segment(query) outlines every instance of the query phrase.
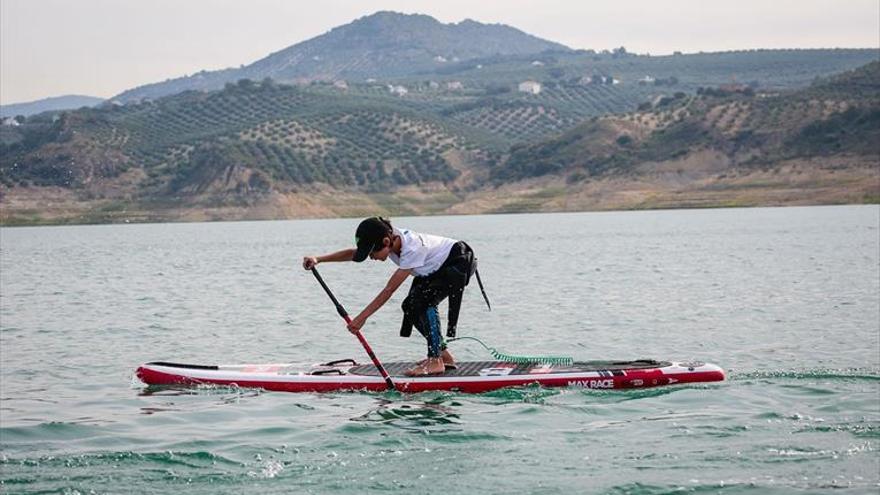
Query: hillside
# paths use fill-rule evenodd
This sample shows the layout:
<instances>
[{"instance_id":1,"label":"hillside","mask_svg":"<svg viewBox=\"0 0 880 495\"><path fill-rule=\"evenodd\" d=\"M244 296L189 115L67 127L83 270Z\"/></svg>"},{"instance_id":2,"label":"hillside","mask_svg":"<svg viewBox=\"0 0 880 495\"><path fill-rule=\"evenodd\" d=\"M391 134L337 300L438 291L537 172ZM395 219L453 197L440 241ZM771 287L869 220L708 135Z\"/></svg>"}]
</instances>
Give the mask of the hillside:
<instances>
[{"instance_id":1,"label":"hillside","mask_svg":"<svg viewBox=\"0 0 880 495\"><path fill-rule=\"evenodd\" d=\"M25 116L25 117L49 111L60 111L76 109L83 107L91 107L96 106L102 103L104 99L95 97L78 95L64 95L66 96L53 97L30 102L0 105L0 118L6 117Z\"/></svg>"},{"instance_id":2,"label":"hillside","mask_svg":"<svg viewBox=\"0 0 880 495\"><path fill-rule=\"evenodd\" d=\"M707 88L694 95L680 93L655 100L653 105L643 105L639 112L596 118L550 140L513 147L508 158L490 169L490 178L500 191L510 191L509 184L521 184L520 190L504 199L495 198L496 211L527 211L547 209L632 208L798 204L880 201L880 62L874 62L855 70L817 81L804 90L775 94L757 93L747 87Z\"/></svg>"},{"instance_id":3,"label":"hillside","mask_svg":"<svg viewBox=\"0 0 880 495\"><path fill-rule=\"evenodd\" d=\"M623 82L619 84L559 84L536 95L519 92L498 82L494 89L451 89L426 83L409 85L410 92L400 97L381 84L354 84L340 87L325 82L299 86L244 80L213 92L190 91L152 101L33 116L17 127L0 126L0 198L3 223L236 218L274 218L378 212L413 213L504 211L735 204L774 204L763 195L746 200L728 198L741 189L771 191L781 183L791 194L781 201L858 202L878 197L877 178L877 62L833 77L811 77L815 84L799 90L764 90L742 85L701 88L692 93L683 88ZM727 196L694 203L682 196L648 202L645 191L692 184L720 188ZM808 173L808 183L794 186L754 174L790 174L793 166ZM604 191L622 190L640 182L640 193L605 201ZM824 187L819 197L803 189ZM822 171L838 170L834 178Z\"/></svg>"},{"instance_id":4,"label":"hillside","mask_svg":"<svg viewBox=\"0 0 880 495\"><path fill-rule=\"evenodd\" d=\"M386 79L431 72L448 64L487 56L536 54L546 51L566 52L571 50L560 44L540 39L508 26L497 24L484 24L470 20L446 25L429 16L415 14L409 15L389 12L378 12L336 28L322 35L294 45L241 68L201 72L192 76L144 86L127 91L113 98L122 103L148 98L152 99L188 90L214 90L241 79L261 80L267 77L279 82L305 82L316 80L352 79L362 81L369 78Z\"/></svg>"},{"instance_id":5,"label":"hillside","mask_svg":"<svg viewBox=\"0 0 880 495\"><path fill-rule=\"evenodd\" d=\"M21 139L8 144L1 160L0 181L7 185L59 186L77 189L93 187L97 179L113 179L133 168L147 176L138 184L144 195L171 195L182 191L199 192L217 188L210 183L230 167L246 177L261 177L280 188L317 182L342 187L359 185L380 188L430 181L449 181L459 175L441 155L471 146L464 129L452 127L437 119L419 115L395 101L312 91L267 83L256 85L246 81L215 93L189 92L155 102L68 113L56 121L31 121L14 130L23 132ZM225 187L239 187L236 182Z\"/></svg>"},{"instance_id":6,"label":"hillside","mask_svg":"<svg viewBox=\"0 0 880 495\"><path fill-rule=\"evenodd\" d=\"M554 171L564 163L551 155L552 168L541 158L560 142L591 134L581 127L545 144L530 144L600 116L628 112L650 100L664 102L646 115L605 118L586 127L607 127L607 123L629 119L668 119L670 103L695 100L676 86L671 87L633 83L609 84L558 83L533 96L499 83L491 90L454 90L422 84L400 98L379 83L338 87L328 84L297 86L242 80L214 93L191 91L153 101L68 112L56 121L52 116L34 117L21 126L0 128L0 182L9 187L26 185L89 188L94 178L111 179L132 168L148 176L137 187L145 195L169 195L180 189L200 192L212 188L189 183L207 176L193 171L208 166L206 157L239 164L272 181L273 190L320 182L336 187L357 187L372 190L436 181L449 183L466 170L478 177L490 166L495 180L517 180ZM630 148L608 148L615 160L638 160ZM513 146L511 160L500 159ZM540 156L532 156L529 149L537 149ZM749 75L747 64L739 72Z\"/></svg>"},{"instance_id":7,"label":"hillside","mask_svg":"<svg viewBox=\"0 0 880 495\"><path fill-rule=\"evenodd\" d=\"M880 141L880 61L816 83L804 90L777 95L758 93L747 87L734 86L727 89L706 89L693 96L681 93L659 99L652 105L645 105L643 111L595 119L548 141L514 147L507 163L493 169L492 176L499 181L519 180L553 173L573 173L585 177L613 173L631 172L636 165L666 161L705 151L717 153L729 159L732 166L759 166L788 159L846 153L875 158Z\"/></svg>"}]
</instances>

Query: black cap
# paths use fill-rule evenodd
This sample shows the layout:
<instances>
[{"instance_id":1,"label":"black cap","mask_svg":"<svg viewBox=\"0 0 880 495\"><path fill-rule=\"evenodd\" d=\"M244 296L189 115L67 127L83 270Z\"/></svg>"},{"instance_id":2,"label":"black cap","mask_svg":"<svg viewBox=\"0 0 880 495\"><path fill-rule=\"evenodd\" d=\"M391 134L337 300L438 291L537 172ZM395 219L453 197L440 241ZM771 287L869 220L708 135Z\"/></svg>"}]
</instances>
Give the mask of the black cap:
<instances>
[{"instance_id":1,"label":"black cap","mask_svg":"<svg viewBox=\"0 0 880 495\"><path fill-rule=\"evenodd\" d=\"M361 262L367 258L369 254L381 246L382 241L389 233L389 225L379 217L371 217L362 221L359 225L356 231L356 243L357 249L352 261Z\"/></svg>"}]
</instances>

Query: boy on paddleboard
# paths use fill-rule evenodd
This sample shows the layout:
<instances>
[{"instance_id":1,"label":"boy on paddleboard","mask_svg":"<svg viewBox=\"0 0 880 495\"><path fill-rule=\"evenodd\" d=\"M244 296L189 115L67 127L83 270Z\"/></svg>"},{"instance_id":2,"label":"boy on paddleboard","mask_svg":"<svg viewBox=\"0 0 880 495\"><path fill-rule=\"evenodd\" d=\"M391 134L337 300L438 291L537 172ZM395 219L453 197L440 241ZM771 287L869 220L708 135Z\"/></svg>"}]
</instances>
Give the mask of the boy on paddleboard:
<instances>
[{"instance_id":1,"label":"boy on paddleboard","mask_svg":"<svg viewBox=\"0 0 880 495\"><path fill-rule=\"evenodd\" d=\"M352 321L348 328L353 333L359 332L368 318L386 303L409 275L414 277L409 292L402 305L404 315L400 331L400 336L409 337L414 325L427 340L427 358L405 373L409 376L419 376L443 373L446 369L455 367L454 357L446 348L446 342L442 336L437 305L448 297L449 301L447 324L447 336L454 337L464 289L476 269L476 260L472 249L463 241L393 227L389 220L379 217L370 217L361 222L356 231L356 248L349 248L319 256L307 256L303 258L303 267L308 270L320 263L348 261L361 262L367 258L382 261L390 258L399 268L393 273L385 287Z\"/></svg>"}]
</instances>

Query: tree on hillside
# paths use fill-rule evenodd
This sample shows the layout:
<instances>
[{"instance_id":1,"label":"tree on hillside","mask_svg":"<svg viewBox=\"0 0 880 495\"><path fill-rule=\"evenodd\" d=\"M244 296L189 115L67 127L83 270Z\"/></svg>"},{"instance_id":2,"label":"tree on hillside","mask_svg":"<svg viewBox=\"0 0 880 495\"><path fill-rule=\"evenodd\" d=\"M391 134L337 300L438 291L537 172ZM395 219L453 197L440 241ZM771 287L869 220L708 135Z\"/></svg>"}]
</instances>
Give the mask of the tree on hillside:
<instances>
[{"instance_id":1,"label":"tree on hillside","mask_svg":"<svg viewBox=\"0 0 880 495\"><path fill-rule=\"evenodd\" d=\"M274 80L273 79L269 77L265 77L261 82L259 87L263 90L269 90L276 89L276 85Z\"/></svg>"},{"instance_id":2,"label":"tree on hillside","mask_svg":"<svg viewBox=\"0 0 880 495\"><path fill-rule=\"evenodd\" d=\"M565 75L565 70L561 68L555 67L556 68L551 68L548 72L549 76L555 79L560 79L564 77Z\"/></svg>"}]
</instances>

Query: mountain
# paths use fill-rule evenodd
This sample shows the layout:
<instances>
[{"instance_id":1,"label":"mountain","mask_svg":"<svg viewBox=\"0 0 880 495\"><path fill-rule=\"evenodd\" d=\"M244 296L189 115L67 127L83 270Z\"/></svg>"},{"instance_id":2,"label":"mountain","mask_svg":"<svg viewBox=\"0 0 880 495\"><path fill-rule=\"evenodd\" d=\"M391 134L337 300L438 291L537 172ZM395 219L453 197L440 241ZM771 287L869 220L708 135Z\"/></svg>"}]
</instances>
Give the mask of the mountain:
<instances>
[{"instance_id":1,"label":"mountain","mask_svg":"<svg viewBox=\"0 0 880 495\"><path fill-rule=\"evenodd\" d=\"M143 86L125 92L112 99L122 103L148 98L153 99L187 90L213 90L242 79L261 80L268 77L278 82L295 82L344 79L363 80L369 78L386 79L429 72L446 65L468 60L492 56L537 54L548 51L571 52L563 45L541 39L509 26L498 24L484 24L471 20L448 24L444 24L429 16L416 14L409 15L391 12L378 12L336 28L322 35L287 48L239 69L201 72L195 75Z\"/></svg>"},{"instance_id":2,"label":"mountain","mask_svg":"<svg viewBox=\"0 0 880 495\"><path fill-rule=\"evenodd\" d=\"M302 86L244 79L215 91L187 91L162 98L28 117L19 126L0 125L0 223L85 222L284 218L378 213L403 214L848 202L880 200L877 155L870 146L877 141L877 62L838 75L828 74L835 67L851 68L877 58L874 50L766 50L652 57L610 52L487 57L475 66L453 67L456 87L423 77L389 83L336 84L318 81ZM539 94L517 90L524 76L542 85ZM730 81L730 72L749 84Z\"/></svg>"},{"instance_id":3,"label":"mountain","mask_svg":"<svg viewBox=\"0 0 880 495\"><path fill-rule=\"evenodd\" d=\"M29 116L48 111L59 111L75 109L83 107L91 107L96 106L102 103L104 99L95 97L78 95L66 95L62 96L49 98L29 102L4 105L0 105L0 117Z\"/></svg>"}]
</instances>

